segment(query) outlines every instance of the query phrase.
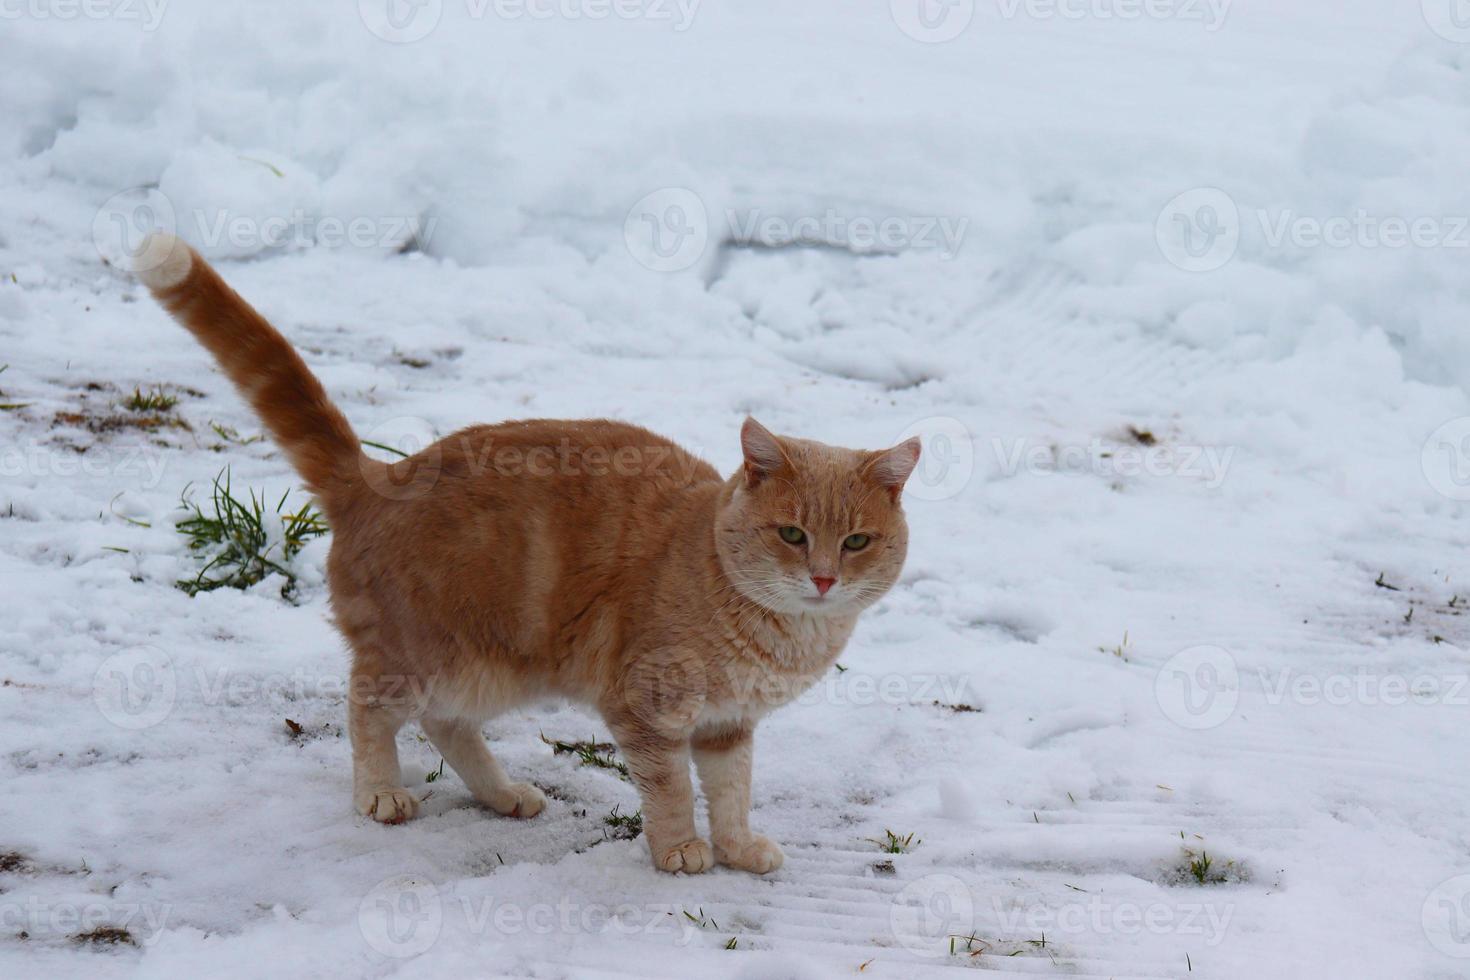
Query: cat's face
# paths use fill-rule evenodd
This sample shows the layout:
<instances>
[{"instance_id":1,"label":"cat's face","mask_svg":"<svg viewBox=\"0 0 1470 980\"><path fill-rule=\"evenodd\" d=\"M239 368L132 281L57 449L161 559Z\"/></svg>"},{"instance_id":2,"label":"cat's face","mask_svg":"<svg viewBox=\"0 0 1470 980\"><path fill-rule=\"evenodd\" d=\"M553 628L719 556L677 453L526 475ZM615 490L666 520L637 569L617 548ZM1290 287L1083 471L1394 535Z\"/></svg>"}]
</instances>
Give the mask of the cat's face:
<instances>
[{"instance_id":1,"label":"cat's face","mask_svg":"<svg viewBox=\"0 0 1470 980\"><path fill-rule=\"evenodd\" d=\"M764 607L784 614L851 615L874 602L897 581L907 551L907 526L899 502L902 488L918 461L920 445L916 438L880 453L851 450L774 435L749 418L741 431L745 463L730 501L716 521L717 547L724 570L739 591Z\"/></svg>"}]
</instances>

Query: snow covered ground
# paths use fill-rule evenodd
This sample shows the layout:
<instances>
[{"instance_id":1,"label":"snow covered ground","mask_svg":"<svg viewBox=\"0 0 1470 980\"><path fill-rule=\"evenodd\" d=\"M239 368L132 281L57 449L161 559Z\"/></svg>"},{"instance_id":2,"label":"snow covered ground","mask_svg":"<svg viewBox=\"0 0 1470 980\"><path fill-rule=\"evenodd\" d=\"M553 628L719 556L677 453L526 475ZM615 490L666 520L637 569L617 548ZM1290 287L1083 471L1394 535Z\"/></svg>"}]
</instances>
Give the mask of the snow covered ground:
<instances>
[{"instance_id":1,"label":"snow covered ground","mask_svg":"<svg viewBox=\"0 0 1470 980\"><path fill-rule=\"evenodd\" d=\"M1470 10L1456 0L802 0L467 0L209 3L165 0L0 0L0 667L0 971L9 976L915 977L968 969L1020 976L1453 978L1470 975L1470 627L1470 400ZM668 433L729 471L746 412L779 431L870 448L920 432L929 451L908 497L913 545L902 584L866 618L833 677L758 731L755 824L787 848L776 875L663 876L604 820L638 808L632 786L541 741L605 738L593 714L555 703L498 719L486 729L507 767L554 797L535 821L487 815L413 729L401 738L407 780L430 796L417 822L384 828L351 813L341 644L325 620L322 539L295 558L296 604L281 598L282 579L190 597L173 585L199 569L175 525L181 494L221 472L278 500L295 478L206 355L117 266L144 229L173 225L296 342L365 437L392 444L508 416L617 416ZM159 386L177 405L136 412L124 403ZM894 855L873 843L888 831L913 840Z\"/></svg>"}]
</instances>

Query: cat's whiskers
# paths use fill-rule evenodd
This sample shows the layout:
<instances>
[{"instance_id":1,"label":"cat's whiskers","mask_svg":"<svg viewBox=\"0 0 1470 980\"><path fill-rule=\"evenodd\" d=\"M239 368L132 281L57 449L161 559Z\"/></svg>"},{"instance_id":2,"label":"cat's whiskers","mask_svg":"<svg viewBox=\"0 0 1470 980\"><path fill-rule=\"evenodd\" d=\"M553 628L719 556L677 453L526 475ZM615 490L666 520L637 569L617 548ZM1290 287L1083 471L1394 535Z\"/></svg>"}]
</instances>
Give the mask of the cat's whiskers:
<instances>
[{"instance_id":1,"label":"cat's whiskers","mask_svg":"<svg viewBox=\"0 0 1470 980\"><path fill-rule=\"evenodd\" d=\"M772 585L751 590L743 595L754 607L756 612L774 612L773 601L781 598L785 591Z\"/></svg>"},{"instance_id":2,"label":"cat's whiskers","mask_svg":"<svg viewBox=\"0 0 1470 980\"><path fill-rule=\"evenodd\" d=\"M786 588L787 582L784 577L777 575L748 575L742 578L727 574L730 585L737 594L750 598L752 592L763 595L768 598L780 595Z\"/></svg>"},{"instance_id":3,"label":"cat's whiskers","mask_svg":"<svg viewBox=\"0 0 1470 980\"><path fill-rule=\"evenodd\" d=\"M757 582L753 580L747 583L730 583L721 588L730 588L732 595L717 607L713 611L711 619L730 605L742 599L751 599L750 595L740 586L744 585L748 588L753 588L759 592L768 591L773 591L777 580L763 578ZM706 598L712 598L722 590L717 590Z\"/></svg>"},{"instance_id":4,"label":"cat's whiskers","mask_svg":"<svg viewBox=\"0 0 1470 980\"><path fill-rule=\"evenodd\" d=\"M779 577L763 577L759 582L753 581L747 584L745 589L737 590L737 595L731 600L721 605L714 613L711 621L726 609L737 599L743 599L750 604L750 608L738 611L734 618L734 628L736 632L743 635L748 634L752 625L758 620L766 616L780 614L773 601L783 597L787 592L785 580Z\"/></svg>"}]
</instances>

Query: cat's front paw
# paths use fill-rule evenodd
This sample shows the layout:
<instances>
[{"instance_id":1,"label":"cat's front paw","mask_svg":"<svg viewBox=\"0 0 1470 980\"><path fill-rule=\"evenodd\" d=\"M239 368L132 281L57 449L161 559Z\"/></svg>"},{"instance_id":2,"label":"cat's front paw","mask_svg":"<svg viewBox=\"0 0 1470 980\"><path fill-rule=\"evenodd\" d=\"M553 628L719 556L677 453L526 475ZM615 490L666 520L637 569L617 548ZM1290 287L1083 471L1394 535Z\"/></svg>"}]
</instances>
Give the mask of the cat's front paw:
<instances>
[{"instance_id":1,"label":"cat's front paw","mask_svg":"<svg viewBox=\"0 0 1470 980\"><path fill-rule=\"evenodd\" d=\"M768 838L761 835L752 835L744 841L716 841L715 854L718 862L727 866L757 874L765 874L779 869L785 860L781 848Z\"/></svg>"},{"instance_id":2,"label":"cat's front paw","mask_svg":"<svg viewBox=\"0 0 1470 980\"><path fill-rule=\"evenodd\" d=\"M547 800L543 792L532 784L526 783L511 783L489 800L485 801L490 808L501 815L520 818L531 818L540 813L545 807Z\"/></svg>"},{"instance_id":3,"label":"cat's front paw","mask_svg":"<svg viewBox=\"0 0 1470 980\"><path fill-rule=\"evenodd\" d=\"M370 817L379 823L392 824L401 824L417 815L419 802L408 790L401 788L381 788L364 790L355 794L355 805L360 814Z\"/></svg>"},{"instance_id":4,"label":"cat's front paw","mask_svg":"<svg viewBox=\"0 0 1470 980\"><path fill-rule=\"evenodd\" d=\"M658 869L669 872L701 873L714 865L713 851L709 843L697 838L664 848L651 848L654 864Z\"/></svg>"}]
</instances>

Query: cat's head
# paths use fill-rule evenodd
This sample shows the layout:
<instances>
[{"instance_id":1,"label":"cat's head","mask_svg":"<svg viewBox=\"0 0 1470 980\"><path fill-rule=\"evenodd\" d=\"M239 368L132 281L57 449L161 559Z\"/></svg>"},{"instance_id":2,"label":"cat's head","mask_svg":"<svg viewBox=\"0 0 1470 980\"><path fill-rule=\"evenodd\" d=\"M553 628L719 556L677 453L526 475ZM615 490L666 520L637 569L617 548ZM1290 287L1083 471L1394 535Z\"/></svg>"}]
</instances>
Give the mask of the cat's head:
<instances>
[{"instance_id":1,"label":"cat's head","mask_svg":"<svg viewBox=\"0 0 1470 980\"><path fill-rule=\"evenodd\" d=\"M775 436L753 419L746 419L741 432L744 465L732 482L733 488L716 521L716 544L722 567L736 589L764 607L785 614L850 615L873 603L896 582L907 552L907 527L900 503L901 491L921 455L917 437L883 451L850 450L801 439Z\"/></svg>"}]
</instances>

